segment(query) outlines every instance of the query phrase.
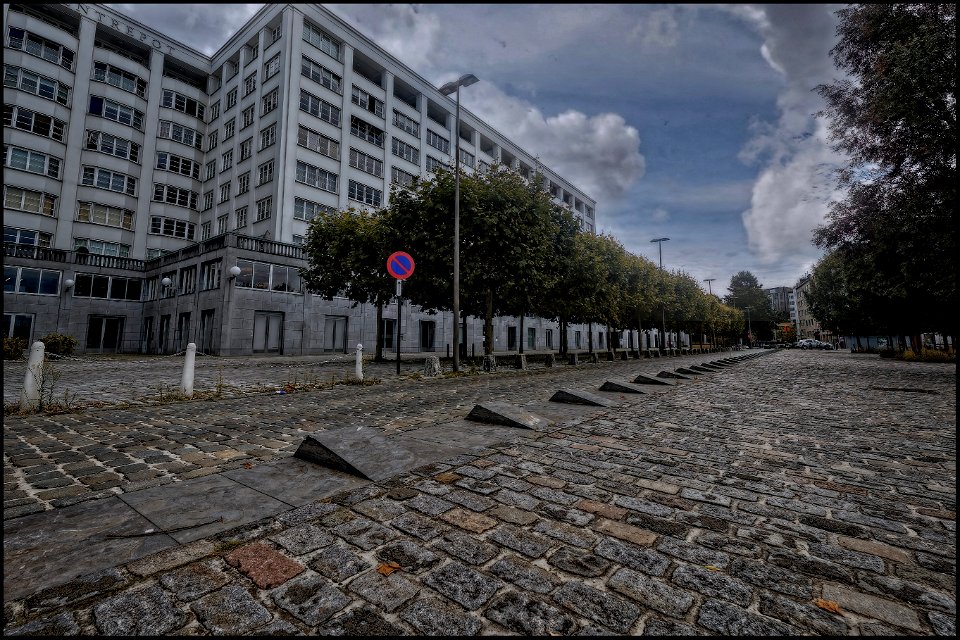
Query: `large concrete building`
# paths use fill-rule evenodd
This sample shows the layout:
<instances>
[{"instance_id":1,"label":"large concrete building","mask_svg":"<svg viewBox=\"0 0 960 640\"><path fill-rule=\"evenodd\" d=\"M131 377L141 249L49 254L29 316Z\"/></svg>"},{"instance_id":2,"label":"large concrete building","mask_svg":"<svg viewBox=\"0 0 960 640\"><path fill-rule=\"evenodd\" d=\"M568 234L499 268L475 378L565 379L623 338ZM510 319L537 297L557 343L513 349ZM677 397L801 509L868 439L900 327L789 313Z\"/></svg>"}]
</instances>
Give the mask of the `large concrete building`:
<instances>
[{"instance_id":1,"label":"large concrete building","mask_svg":"<svg viewBox=\"0 0 960 640\"><path fill-rule=\"evenodd\" d=\"M4 4L4 334L33 340L54 330L79 337L82 351L174 353L194 341L202 352L225 355L256 353L306 354L351 350L358 341L371 346L376 334L375 309L338 299L331 301L304 292L297 270L306 264L301 246L311 218L329 211L385 205L392 184L406 184L440 166L450 166L458 135L464 171L482 171L499 162L532 179L538 170L550 195L572 211L586 231L595 231L595 201L467 110L461 109L459 131L455 131L455 101L319 4L266 5L210 57L112 9L94 4ZM429 315L405 308L403 351L444 351L452 341L450 315ZM523 336L517 336L517 319L501 318L496 321L497 350L514 349L520 339L530 349L557 349L560 340L555 322L528 318ZM483 352L480 319L468 324L467 352ZM393 350L396 304L385 310L386 349ZM586 327L572 326L569 337L571 348L587 347ZM593 345L603 348L601 326Z\"/></svg>"}]
</instances>

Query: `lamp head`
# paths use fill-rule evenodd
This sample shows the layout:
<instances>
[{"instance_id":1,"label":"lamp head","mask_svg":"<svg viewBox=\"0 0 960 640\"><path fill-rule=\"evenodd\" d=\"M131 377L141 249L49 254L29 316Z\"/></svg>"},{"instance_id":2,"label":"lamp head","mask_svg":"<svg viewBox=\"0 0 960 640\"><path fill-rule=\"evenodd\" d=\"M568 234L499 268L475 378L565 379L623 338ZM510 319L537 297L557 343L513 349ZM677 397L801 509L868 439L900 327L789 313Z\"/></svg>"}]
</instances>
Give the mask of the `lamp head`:
<instances>
[{"instance_id":1,"label":"lamp head","mask_svg":"<svg viewBox=\"0 0 960 640\"><path fill-rule=\"evenodd\" d=\"M241 270L239 266L235 265L231 267L230 266L229 272L231 277L235 278L236 277L241 273Z\"/></svg>"},{"instance_id":2,"label":"lamp head","mask_svg":"<svg viewBox=\"0 0 960 640\"><path fill-rule=\"evenodd\" d=\"M172 284L172 280L168 277L164 277L160 282L161 286L167 287L171 285Z\"/></svg>"},{"instance_id":3,"label":"lamp head","mask_svg":"<svg viewBox=\"0 0 960 640\"><path fill-rule=\"evenodd\" d=\"M74 286L75 282L74 280L70 279L66 279L63 284L64 284L65 289L69 290L70 289Z\"/></svg>"},{"instance_id":4,"label":"lamp head","mask_svg":"<svg viewBox=\"0 0 960 640\"><path fill-rule=\"evenodd\" d=\"M667 241L670 239L666 237L662 237L664 238L659 238L653 239L649 242L658 242Z\"/></svg>"}]
</instances>

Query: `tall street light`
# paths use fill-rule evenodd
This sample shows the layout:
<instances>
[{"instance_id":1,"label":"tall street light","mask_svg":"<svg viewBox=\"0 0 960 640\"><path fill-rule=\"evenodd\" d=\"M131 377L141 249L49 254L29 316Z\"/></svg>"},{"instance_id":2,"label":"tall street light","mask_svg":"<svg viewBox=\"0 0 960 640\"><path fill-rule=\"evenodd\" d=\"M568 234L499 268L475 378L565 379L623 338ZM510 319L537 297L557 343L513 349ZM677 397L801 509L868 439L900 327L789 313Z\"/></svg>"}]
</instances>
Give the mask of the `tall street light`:
<instances>
[{"instance_id":1,"label":"tall street light","mask_svg":"<svg viewBox=\"0 0 960 640\"><path fill-rule=\"evenodd\" d=\"M662 242L670 240L666 237L653 239L650 241L658 243L659 255L659 266L661 271L663 270L662 255ZM665 318L665 301L662 301L661 307L662 311L662 335L661 342L666 341Z\"/></svg>"},{"instance_id":2,"label":"tall street light","mask_svg":"<svg viewBox=\"0 0 960 640\"><path fill-rule=\"evenodd\" d=\"M703 280L708 283L708 289L712 300L712 281L716 280L716 278L708 278ZM715 331L712 319L711 320L711 325L712 337L713 345L712 343L713 348L716 348L715 337Z\"/></svg>"},{"instance_id":3,"label":"tall street light","mask_svg":"<svg viewBox=\"0 0 960 640\"><path fill-rule=\"evenodd\" d=\"M459 195L460 173L460 136L459 132L460 120L460 86L469 86L479 81L474 74L464 74L456 81L449 82L438 88L441 93L448 96L452 93L456 92L455 142L455 192L454 215L453 294L453 318L454 330L453 345L454 355L453 368L454 372L458 372L460 367L460 335L461 329L459 295Z\"/></svg>"}]
</instances>

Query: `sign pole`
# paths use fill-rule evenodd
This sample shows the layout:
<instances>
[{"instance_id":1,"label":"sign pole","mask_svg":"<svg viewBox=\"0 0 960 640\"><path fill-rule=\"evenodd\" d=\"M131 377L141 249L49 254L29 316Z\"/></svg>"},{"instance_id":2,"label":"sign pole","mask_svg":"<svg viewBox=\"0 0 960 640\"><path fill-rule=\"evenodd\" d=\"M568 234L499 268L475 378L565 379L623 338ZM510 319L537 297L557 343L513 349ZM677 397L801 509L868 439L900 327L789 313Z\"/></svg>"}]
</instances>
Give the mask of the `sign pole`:
<instances>
[{"instance_id":1,"label":"sign pole","mask_svg":"<svg viewBox=\"0 0 960 640\"><path fill-rule=\"evenodd\" d=\"M401 362L401 321L402 299L402 280L398 279L396 288L397 296L397 340L396 369L396 374L400 376Z\"/></svg>"}]
</instances>

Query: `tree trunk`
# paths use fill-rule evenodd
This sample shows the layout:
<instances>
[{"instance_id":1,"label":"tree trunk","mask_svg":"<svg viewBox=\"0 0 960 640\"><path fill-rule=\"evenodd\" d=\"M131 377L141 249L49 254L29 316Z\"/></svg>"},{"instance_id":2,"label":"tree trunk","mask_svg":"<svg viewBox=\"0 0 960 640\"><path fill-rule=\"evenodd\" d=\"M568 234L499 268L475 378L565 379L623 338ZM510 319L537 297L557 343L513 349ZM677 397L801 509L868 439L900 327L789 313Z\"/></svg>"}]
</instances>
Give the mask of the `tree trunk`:
<instances>
[{"instance_id":1,"label":"tree trunk","mask_svg":"<svg viewBox=\"0 0 960 640\"><path fill-rule=\"evenodd\" d=\"M493 333L493 295L492 290L488 288L486 291L486 297L484 325L484 355L493 355L493 342L494 338Z\"/></svg>"},{"instance_id":2,"label":"tree trunk","mask_svg":"<svg viewBox=\"0 0 960 640\"><path fill-rule=\"evenodd\" d=\"M523 354L524 352L524 322L525 316L521 313L519 325L518 348L519 346L518 353Z\"/></svg>"},{"instance_id":3,"label":"tree trunk","mask_svg":"<svg viewBox=\"0 0 960 640\"><path fill-rule=\"evenodd\" d=\"M374 362L383 362L383 317L384 305L382 301L378 299L376 306L377 310L376 319L377 324L376 335L376 344Z\"/></svg>"}]
</instances>

